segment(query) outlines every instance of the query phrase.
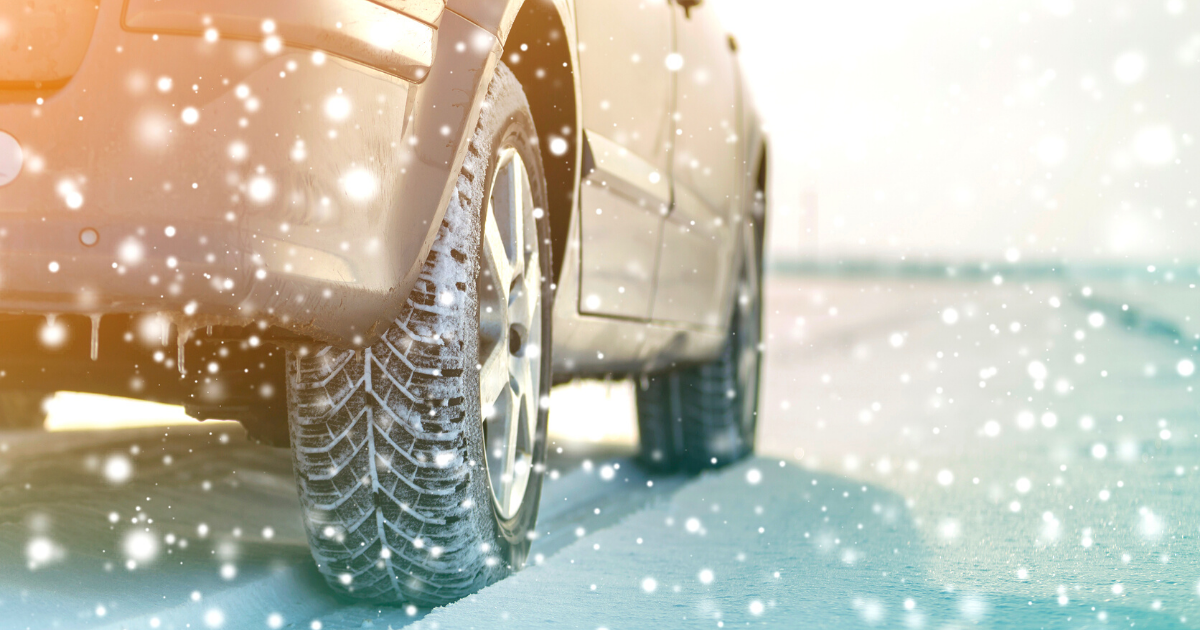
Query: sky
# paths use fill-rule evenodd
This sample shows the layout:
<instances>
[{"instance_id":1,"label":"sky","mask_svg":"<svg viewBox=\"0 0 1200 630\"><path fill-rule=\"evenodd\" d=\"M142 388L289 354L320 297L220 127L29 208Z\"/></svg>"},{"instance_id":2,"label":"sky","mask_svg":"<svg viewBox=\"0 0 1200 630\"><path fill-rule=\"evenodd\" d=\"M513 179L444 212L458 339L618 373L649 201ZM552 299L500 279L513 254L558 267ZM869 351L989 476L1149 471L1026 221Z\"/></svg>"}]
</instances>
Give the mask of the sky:
<instances>
[{"instance_id":1,"label":"sky","mask_svg":"<svg viewBox=\"0 0 1200 630\"><path fill-rule=\"evenodd\" d=\"M1200 66L1200 2L1184 0L1022 0L1011 2L916 0L911 1L709 0L739 41L741 61L773 140L772 245L775 256L902 260L1064 260L1076 262L1184 264L1195 260L1197 192L1191 171L1200 90L1193 89Z\"/></svg>"}]
</instances>

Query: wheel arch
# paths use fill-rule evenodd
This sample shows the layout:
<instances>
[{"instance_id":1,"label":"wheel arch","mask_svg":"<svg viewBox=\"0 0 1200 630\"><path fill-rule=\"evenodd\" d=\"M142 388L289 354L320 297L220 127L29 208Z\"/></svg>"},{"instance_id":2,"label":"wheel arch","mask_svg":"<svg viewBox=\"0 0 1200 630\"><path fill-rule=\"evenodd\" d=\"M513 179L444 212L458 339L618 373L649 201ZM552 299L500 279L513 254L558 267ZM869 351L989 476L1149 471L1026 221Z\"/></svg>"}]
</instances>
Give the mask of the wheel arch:
<instances>
[{"instance_id":1,"label":"wheel arch","mask_svg":"<svg viewBox=\"0 0 1200 630\"><path fill-rule=\"evenodd\" d=\"M581 98L574 17L562 0L525 0L512 15L512 22L500 24L500 34L504 48L503 59L524 87L537 130L546 179L555 281L560 277L580 179L582 113L579 105Z\"/></svg>"},{"instance_id":2,"label":"wheel arch","mask_svg":"<svg viewBox=\"0 0 1200 630\"><path fill-rule=\"evenodd\" d=\"M761 138L758 145L756 162L753 170L752 209L753 230L758 253L758 262L760 278L765 270L765 261L766 233L769 210L769 184L770 170L769 144L767 138ZM757 201L761 194L761 202Z\"/></svg>"}]
</instances>

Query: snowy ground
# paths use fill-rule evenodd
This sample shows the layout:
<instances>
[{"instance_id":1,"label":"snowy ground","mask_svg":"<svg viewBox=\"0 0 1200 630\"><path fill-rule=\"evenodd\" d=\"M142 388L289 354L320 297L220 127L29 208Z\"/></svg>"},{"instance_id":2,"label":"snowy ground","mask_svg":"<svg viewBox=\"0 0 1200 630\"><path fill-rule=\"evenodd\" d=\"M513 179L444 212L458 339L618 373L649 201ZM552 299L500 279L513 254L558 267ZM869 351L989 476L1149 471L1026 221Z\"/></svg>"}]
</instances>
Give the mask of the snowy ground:
<instances>
[{"instance_id":1,"label":"snowy ground","mask_svg":"<svg viewBox=\"0 0 1200 630\"><path fill-rule=\"evenodd\" d=\"M1186 292L1078 285L782 278L769 283L768 367L757 459L696 479L649 477L630 461L630 445L568 446L551 461L558 474L544 492L536 565L461 602L431 611L347 605L328 596L307 555L286 453L245 444L238 429L225 425L45 436L0 435L0 628L264 628L275 622L291 628L473 628L870 627L955 628L1194 627L1200 625L1200 502L1193 498L1200 470L1194 367Z\"/></svg>"}]
</instances>

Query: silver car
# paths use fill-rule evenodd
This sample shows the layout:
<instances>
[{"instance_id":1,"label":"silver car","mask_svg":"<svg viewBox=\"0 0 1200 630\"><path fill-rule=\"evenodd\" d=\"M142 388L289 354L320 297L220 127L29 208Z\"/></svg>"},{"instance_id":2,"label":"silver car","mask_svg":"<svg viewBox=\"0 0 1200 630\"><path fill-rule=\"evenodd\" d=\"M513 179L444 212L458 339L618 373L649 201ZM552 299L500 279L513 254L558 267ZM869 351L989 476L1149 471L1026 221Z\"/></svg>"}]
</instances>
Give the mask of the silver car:
<instances>
[{"instance_id":1,"label":"silver car","mask_svg":"<svg viewBox=\"0 0 1200 630\"><path fill-rule=\"evenodd\" d=\"M53 390L77 390L182 404L196 418L238 419L260 441L291 448L313 558L333 589L356 598L435 605L469 594L526 564L545 466L550 386L569 379L616 376L636 381L642 459L659 470L695 470L735 462L753 447L758 386L766 141L738 71L735 42L700 0L2 0L0 15L0 424L25 427L40 422L39 400Z\"/></svg>"}]
</instances>

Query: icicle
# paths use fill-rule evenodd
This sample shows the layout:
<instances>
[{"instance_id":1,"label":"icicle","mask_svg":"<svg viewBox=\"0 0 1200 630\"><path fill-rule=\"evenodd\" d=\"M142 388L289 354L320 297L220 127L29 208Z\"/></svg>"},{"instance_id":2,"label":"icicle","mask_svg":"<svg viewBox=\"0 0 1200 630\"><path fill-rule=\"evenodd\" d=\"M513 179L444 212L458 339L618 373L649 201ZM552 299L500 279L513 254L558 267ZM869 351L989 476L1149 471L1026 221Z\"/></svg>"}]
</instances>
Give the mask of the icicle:
<instances>
[{"instance_id":1,"label":"icicle","mask_svg":"<svg viewBox=\"0 0 1200 630\"><path fill-rule=\"evenodd\" d=\"M211 337L213 333L213 327L210 323L206 328L206 335Z\"/></svg>"},{"instance_id":2,"label":"icicle","mask_svg":"<svg viewBox=\"0 0 1200 630\"><path fill-rule=\"evenodd\" d=\"M91 332L90 357L92 361L98 361L99 337L99 331L102 315L98 314L90 315L91 323Z\"/></svg>"},{"instance_id":3,"label":"icicle","mask_svg":"<svg viewBox=\"0 0 1200 630\"><path fill-rule=\"evenodd\" d=\"M161 313L157 316L160 323L161 335L161 343L164 347L169 344L169 337L171 322L169 317L164 317Z\"/></svg>"},{"instance_id":4,"label":"icicle","mask_svg":"<svg viewBox=\"0 0 1200 630\"><path fill-rule=\"evenodd\" d=\"M178 329L177 336L177 366L181 376L186 376L187 372L185 365L185 352L186 344L192 332L192 328L183 324L176 325Z\"/></svg>"}]
</instances>

